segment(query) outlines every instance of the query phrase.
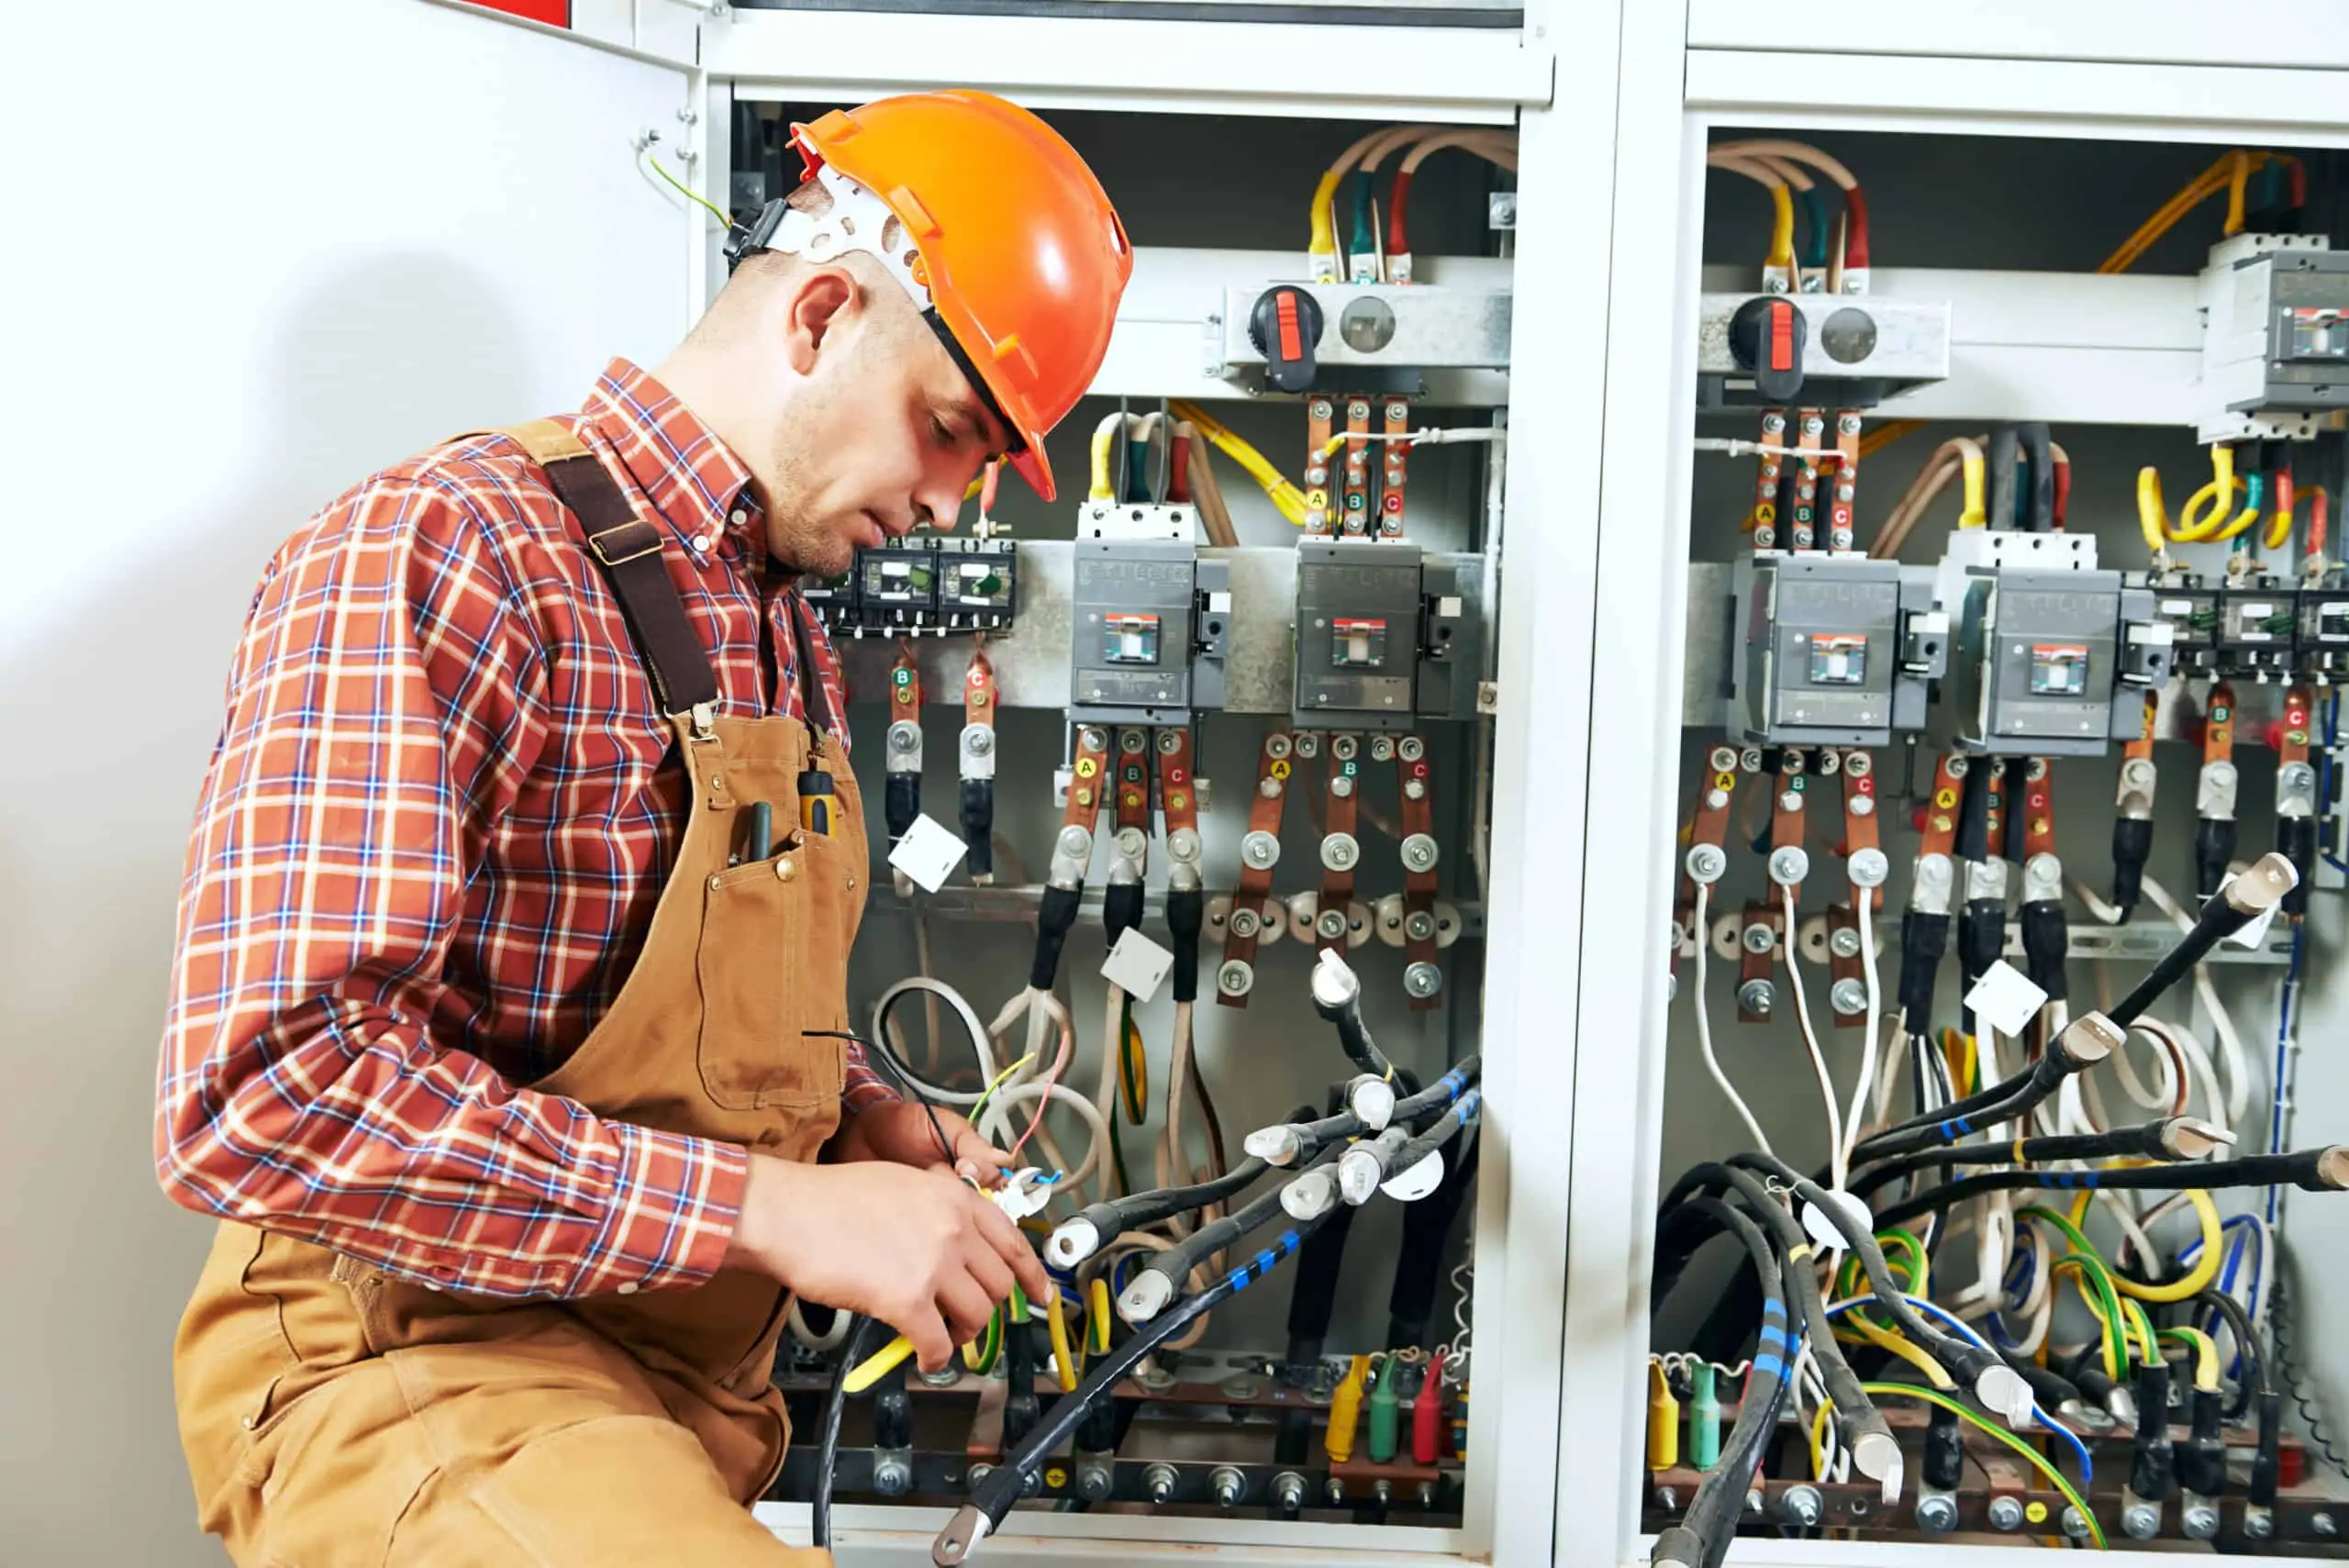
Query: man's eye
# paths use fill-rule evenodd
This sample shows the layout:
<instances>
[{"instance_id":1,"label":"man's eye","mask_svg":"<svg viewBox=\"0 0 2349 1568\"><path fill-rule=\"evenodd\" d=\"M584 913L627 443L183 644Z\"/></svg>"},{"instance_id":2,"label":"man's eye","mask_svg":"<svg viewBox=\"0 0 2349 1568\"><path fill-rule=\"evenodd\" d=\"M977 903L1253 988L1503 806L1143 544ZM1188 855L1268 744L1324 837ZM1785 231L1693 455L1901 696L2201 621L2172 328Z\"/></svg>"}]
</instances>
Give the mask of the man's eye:
<instances>
[{"instance_id":1,"label":"man's eye","mask_svg":"<svg viewBox=\"0 0 2349 1568\"><path fill-rule=\"evenodd\" d=\"M954 436L943 421L932 415L930 420L933 440L941 447L952 447L954 443Z\"/></svg>"}]
</instances>

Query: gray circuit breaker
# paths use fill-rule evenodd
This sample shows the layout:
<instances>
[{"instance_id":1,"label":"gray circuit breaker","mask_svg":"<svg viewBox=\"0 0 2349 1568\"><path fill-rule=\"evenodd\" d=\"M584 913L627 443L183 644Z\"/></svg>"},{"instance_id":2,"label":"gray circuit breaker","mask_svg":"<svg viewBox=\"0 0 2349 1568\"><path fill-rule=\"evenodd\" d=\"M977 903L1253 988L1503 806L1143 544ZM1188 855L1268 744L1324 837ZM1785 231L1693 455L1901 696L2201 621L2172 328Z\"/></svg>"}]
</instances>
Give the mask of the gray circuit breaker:
<instances>
[{"instance_id":1,"label":"gray circuit breaker","mask_svg":"<svg viewBox=\"0 0 2349 1568\"><path fill-rule=\"evenodd\" d=\"M1080 539L1073 546L1071 718L1080 722L1186 725L1198 710L1221 708L1225 700L1225 660L1230 641L1230 610L1228 568L1222 561L1202 560L1187 542Z\"/></svg>"},{"instance_id":2,"label":"gray circuit breaker","mask_svg":"<svg viewBox=\"0 0 2349 1568\"><path fill-rule=\"evenodd\" d=\"M1888 744L1895 732L1917 730L1924 725L1930 682L1945 673L1949 651L1948 619L1934 607L1932 572L1862 556L1805 552L1742 557L1734 564L1730 735L1738 743L1876 747Z\"/></svg>"},{"instance_id":3,"label":"gray circuit breaker","mask_svg":"<svg viewBox=\"0 0 2349 1568\"><path fill-rule=\"evenodd\" d=\"M1303 728L1404 729L1421 720L1471 717L1474 711L1474 657L1468 643L1468 620L1452 560L1428 557L1416 546L1388 541L1307 539L1297 544L1295 723Z\"/></svg>"}]
</instances>

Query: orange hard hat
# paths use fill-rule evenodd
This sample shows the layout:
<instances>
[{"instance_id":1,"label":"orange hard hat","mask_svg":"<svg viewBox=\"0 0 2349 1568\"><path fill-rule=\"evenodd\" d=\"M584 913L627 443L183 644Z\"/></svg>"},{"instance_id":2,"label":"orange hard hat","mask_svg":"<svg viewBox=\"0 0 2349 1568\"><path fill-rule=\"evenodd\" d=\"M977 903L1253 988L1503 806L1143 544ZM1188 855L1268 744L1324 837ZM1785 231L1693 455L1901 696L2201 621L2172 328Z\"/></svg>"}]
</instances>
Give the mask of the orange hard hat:
<instances>
[{"instance_id":1,"label":"orange hard hat","mask_svg":"<svg viewBox=\"0 0 2349 1568\"><path fill-rule=\"evenodd\" d=\"M1014 436L1011 463L1048 502L1055 494L1042 439L1087 390L1107 351L1118 304L1133 268L1130 243L1099 182L1066 140L1034 115L997 96L972 90L944 90L888 98L791 128L808 178L822 178L837 196L877 198L903 228L902 248L866 233L840 240L844 248L872 250L905 283L945 343Z\"/></svg>"}]
</instances>

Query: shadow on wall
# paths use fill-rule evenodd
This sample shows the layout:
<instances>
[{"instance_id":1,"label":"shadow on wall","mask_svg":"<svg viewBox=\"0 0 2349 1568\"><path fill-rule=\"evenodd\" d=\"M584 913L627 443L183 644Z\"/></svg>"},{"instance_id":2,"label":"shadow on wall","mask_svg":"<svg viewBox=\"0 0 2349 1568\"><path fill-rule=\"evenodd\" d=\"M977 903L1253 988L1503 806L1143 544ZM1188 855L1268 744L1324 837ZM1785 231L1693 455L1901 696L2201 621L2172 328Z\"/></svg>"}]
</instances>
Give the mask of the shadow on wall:
<instances>
[{"instance_id":1,"label":"shadow on wall","mask_svg":"<svg viewBox=\"0 0 2349 1568\"><path fill-rule=\"evenodd\" d=\"M105 557L76 595L0 651L0 1029L11 1080L0 1109L0 1233L9 1240L11 1288L0 1301L0 1386L17 1418L0 1427L0 1562L217 1563L219 1552L197 1536L173 1422L169 1362L173 1329L207 1244L209 1225L162 1198L152 1177L151 1099L180 878L192 811L221 718L227 667L262 568L278 544L318 506L372 471L462 428L550 413L524 404L536 379L494 286L441 255L375 256L289 300L242 378L247 408L217 465L156 470L134 441L54 456L104 476L85 516L40 521ZM237 395L239 366L163 363L139 417L162 418L179 399ZM98 432L135 428L91 417L80 428ZM126 341L170 342L128 322ZM159 299L154 311L203 306Z\"/></svg>"}]
</instances>

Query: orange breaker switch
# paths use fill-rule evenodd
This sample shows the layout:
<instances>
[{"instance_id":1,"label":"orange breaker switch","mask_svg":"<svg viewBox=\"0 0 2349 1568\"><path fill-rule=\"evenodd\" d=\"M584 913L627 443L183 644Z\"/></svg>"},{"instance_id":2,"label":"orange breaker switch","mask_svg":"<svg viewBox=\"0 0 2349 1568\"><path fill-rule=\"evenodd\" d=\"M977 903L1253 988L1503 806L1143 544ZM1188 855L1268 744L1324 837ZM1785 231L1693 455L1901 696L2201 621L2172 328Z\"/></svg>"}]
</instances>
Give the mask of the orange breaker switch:
<instances>
[{"instance_id":1,"label":"orange breaker switch","mask_svg":"<svg viewBox=\"0 0 2349 1568\"><path fill-rule=\"evenodd\" d=\"M1803 384L1802 364L1809 324L1793 299L1786 296L1763 296L1749 300L1733 314L1729 326L1730 349L1737 363L1753 373L1757 394L1769 403L1791 400L1798 395Z\"/></svg>"}]
</instances>

